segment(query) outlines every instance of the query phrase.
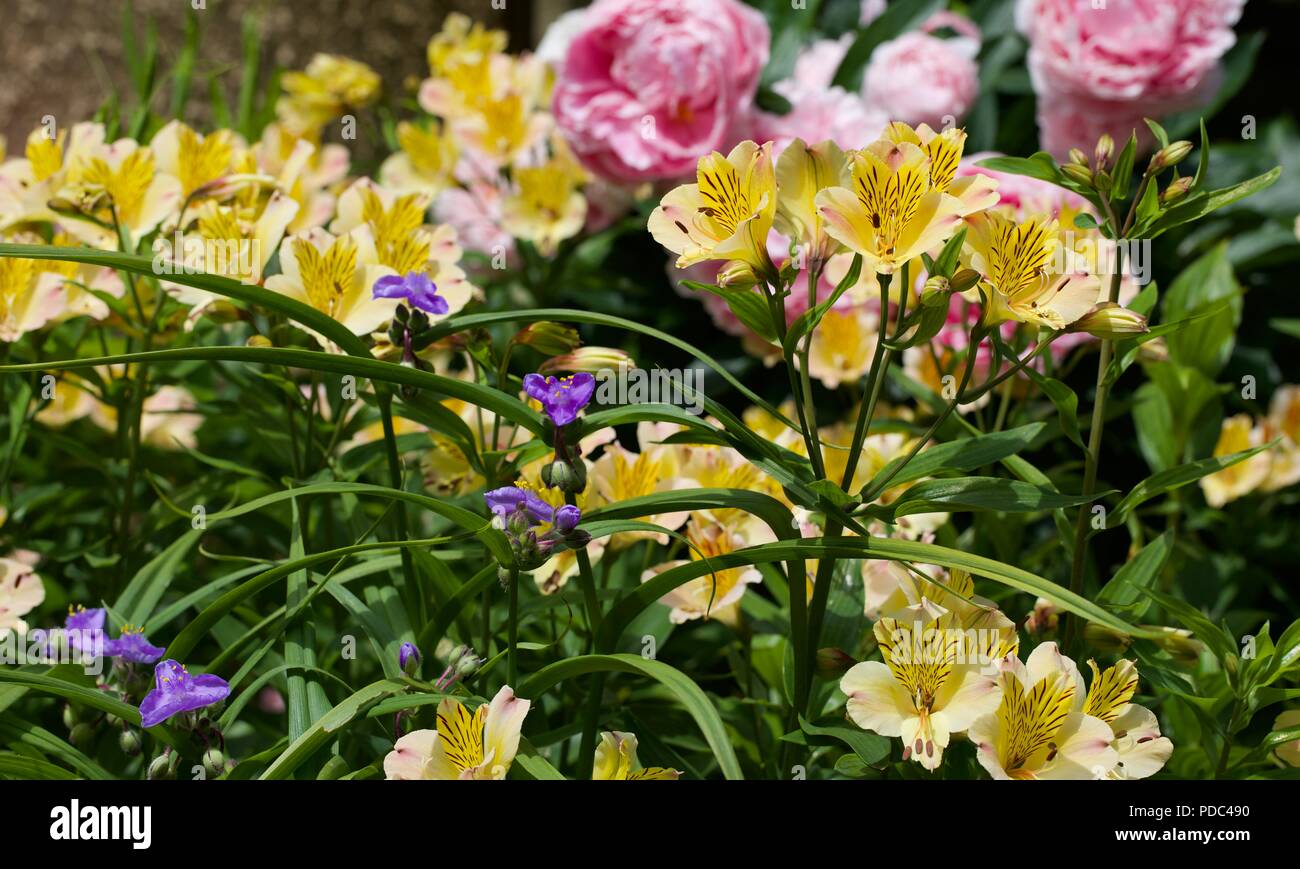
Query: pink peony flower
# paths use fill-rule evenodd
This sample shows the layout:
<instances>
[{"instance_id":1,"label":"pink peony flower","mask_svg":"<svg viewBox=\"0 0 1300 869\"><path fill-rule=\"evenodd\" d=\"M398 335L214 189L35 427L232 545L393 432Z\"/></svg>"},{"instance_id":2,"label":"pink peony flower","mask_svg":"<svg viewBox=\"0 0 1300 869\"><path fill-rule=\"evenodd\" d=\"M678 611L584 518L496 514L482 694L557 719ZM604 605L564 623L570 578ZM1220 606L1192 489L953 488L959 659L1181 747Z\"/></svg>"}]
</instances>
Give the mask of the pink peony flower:
<instances>
[{"instance_id":1,"label":"pink peony flower","mask_svg":"<svg viewBox=\"0 0 1300 869\"><path fill-rule=\"evenodd\" d=\"M980 32L971 22L955 14L939 13L928 20L921 30L909 32L876 48L864 76L864 95L868 103L894 120L901 120L913 126L925 123L938 130L959 123L971 109L978 95L978 68L975 60L980 44ZM957 32L957 37L945 39L931 35L938 28L951 28Z\"/></svg>"},{"instance_id":2,"label":"pink peony flower","mask_svg":"<svg viewBox=\"0 0 1300 869\"><path fill-rule=\"evenodd\" d=\"M675 178L692 172L699 157L713 150L727 150L737 126L750 112L759 76L768 56L769 33L761 13L735 0L597 0L582 19L583 29L570 44L555 86L553 108L557 123L578 156L589 169L613 181L637 181Z\"/></svg>"},{"instance_id":3,"label":"pink peony flower","mask_svg":"<svg viewBox=\"0 0 1300 869\"><path fill-rule=\"evenodd\" d=\"M859 95L831 85L832 79L851 42L851 34L837 40L817 40L801 53L790 76L774 84L773 90L791 102L791 111L784 115L754 112L751 137L758 141L772 140L780 151L796 137L810 143L832 140L845 150L860 148L879 137L890 120L886 114L870 105Z\"/></svg>"},{"instance_id":4,"label":"pink peony flower","mask_svg":"<svg viewBox=\"0 0 1300 869\"><path fill-rule=\"evenodd\" d=\"M1103 8L1094 8L1091 0L1018 0L1017 26L1029 41L1028 65L1038 99L1041 145L1060 159L1074 146L1090 150L1102 132L1109 132L1119 144L1135 129L1146 144L1150 142L1142 117L1157 117L1195 105L1215 86L1217 61L1236 42L1232 27L1240 16L1245 0L1149 0L1109 3Z\"/></svg>"}]
</instances>

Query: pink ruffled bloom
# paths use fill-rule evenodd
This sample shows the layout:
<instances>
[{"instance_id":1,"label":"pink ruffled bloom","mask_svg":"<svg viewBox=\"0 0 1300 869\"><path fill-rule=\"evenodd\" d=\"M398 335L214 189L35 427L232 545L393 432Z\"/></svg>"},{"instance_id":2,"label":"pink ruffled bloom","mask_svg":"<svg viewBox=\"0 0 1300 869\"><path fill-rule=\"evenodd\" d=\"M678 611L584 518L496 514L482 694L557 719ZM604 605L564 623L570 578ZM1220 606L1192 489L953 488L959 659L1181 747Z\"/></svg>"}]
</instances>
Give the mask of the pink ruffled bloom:
<instances>
[{"instance_id":1,"label":"pink ruffled bloom","mask_svg":"<svg viewBox=\"0 0 1300 869\"><path fill-rule=\"evenodd\" d=\"M1109 133L1120 144L1136 129L1143 146L1151 142L1143 117L1159 117L1198 104L1217 86L1217 61L1236 42L1232 27L1239 18L1246 0L1111 0L1105 8L1095 9L1091 0L1018 0L1017 26L1029 41L1028 65L1038 99L1038 119L1042 147L1062 160L1072 146L1090 151L1102 133Z\"/></svg>"},{"instance_id":2,"label":"pink ruffled bloom","mask_svg":"<svg viewBox=\"0 0 1300 869\"><path fill-rule=\"evenodd\" d=\"M891 119L885 113L869 105L860 95L832 85L832 80L852 40L851 34L836 40L817 40L801 53L790 76L774 84L772 89L790 102L791 110L784 115L754 111L751 137L758 141L773 141L779 151L796 138L812 143L831 140L845 150L860 148L878 138Z\"/></svg>"},{"instance_id":3,"label":"pink ruffled bloom","mask_svg":"<svg viewBox=\"0 0 1300 869\"><path fill-rule=\"evenodd\" d=\"M978 67L975 60L980 44L980 31L968 20L952 13L939 13L927 20L922 29L910 32L881 45L874 51L864 76L863 88L867 103L895 120L900 120L914 126L924 123L938 130L959 123L972 108L978 95ZM959 35L947 39L934 36L932 32L941 28L950 28Z\"/></svg>"},{"instance_id":4,"label":"pink ruffled bloom","mask_svg":"<svg viewBox=\"0 0 1300 869\"><path fill-rule=\"evenodd\" d=\"M760 73L768 58L769 32L761 13L735 0L598 0L582 19L583 29L570 44L555 85L553 111L558 125L585 166L608 179L627 182L676 178L693 172L698 158L714 150L727 151L737 127L750 112Z\"/></svg>"}]
</instances>

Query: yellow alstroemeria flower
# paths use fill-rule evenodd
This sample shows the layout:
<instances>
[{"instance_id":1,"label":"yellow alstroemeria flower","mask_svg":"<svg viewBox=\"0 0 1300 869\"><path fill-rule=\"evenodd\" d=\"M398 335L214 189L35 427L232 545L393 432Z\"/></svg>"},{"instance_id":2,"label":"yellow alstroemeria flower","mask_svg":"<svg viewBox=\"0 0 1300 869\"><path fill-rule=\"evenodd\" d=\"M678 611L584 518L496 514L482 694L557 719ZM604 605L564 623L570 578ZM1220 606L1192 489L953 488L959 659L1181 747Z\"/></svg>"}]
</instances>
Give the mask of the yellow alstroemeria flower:
<instances>
[{"instance_id":1,"label":"yellow alstroemeria flower","mask_svg":"<svg viewBox=\"0 0 1300 869\"><path fill-rule=\"evenodd\" d=\"M1265 421L1266 438L1282 437L1282 442L1269 453L1271 460L1270 474L1263 487L1265 491L1274 491L1300 482L1300 386L1282 385L1275 391L1270 402L1268 415Z\"/></svg>"},{"instance_id":2,"label":"yellow alstroemeria flower","mask_svg":"<svg viewBox=\"0 0 1300 869\"><path fill-rule=\"evenodd\" d=\"M373 332L392 318L398 303L395 299L373 298L372 291L376 279L393 272L379 263L369 226L360 226L345 235L335 236L319 228L286 238L280 246L280 264L282 273L265 279L266 288L302 302L331 317L359 336Z\"/></svg>"},{"instance_id":3,"label":"yellow alstroemeria flower","mask_svg":"<svg viewBox=\"0 0 1300 869\"><path fill-rule=\"evenodd\" d=\"M716 570L691 580L667 593L659 602L671 608L670 621L675 624L703 618L713 618L733 627L739 624L741 599L747 585L762 582L762 574L752 566ZM751 544L746 532L753 523L746 523L745 529L726 527L716 523L699 523L692 521L686 535L692 547L690 561L703 561L741 549ZM641 581L646 582L664 571L691 562L681 560L662 563L644 572Z\"/></svg>"},{"instance_id":4,"label":"yellow alstroemeria flower","mask_svg":"<svg viewBox=\"0 0 1300 869\"><path fill-rule=\"evenodd\" d=\"M1139 779L1149 777L1160 770L1172 754L1173 746L1168 738L1161 736L1157 717L1150 710L1131 702L1139 682L1136 665L1133 661L1122 659L1105 671L1100 671L1094 660L1088 661L1093 676L1085 699L1084 712L1110 725L1114 738L1112 745L1120 758L1108 775L1111 779Z\"/></svg>"},{"instance_id":5,"label":"yellow alstroemeria flower","mask_svg":"<svg viewBox=\"0 0 1300 869\"><path fill-rule=\"evenodd\" d=\"M379 177L383 185L401 195L414 193L432 198L454 183L453 173L459 156L459 150L453 137L445 130L439 131L436 126L423 127L404 120L397 125L396 135L400 150L386 159L380 168Z\"/></svg>"},{"instance_id":6,"label":"yellow alstroemeria flower","mask_svg":"<svg viewBox=\"0 0 1300 869\"><path fill-rule=\"evenodd\" d=\"M131 239L137 239L157 228L162 221L179 210L182 199L181 181L173 175L158 171L153 151L130 139L120 139L114 143L93 149L68 170L61 197L90 208L99 219L111 225L115 220L130 233ZM80 236L80 228L87 231L86 239L105 247L104 236L113 236L113 232L73 221L68 228Z\"/></svg>"},{"instance_id":7,"label":"yellow alstroemeria flower","mask_svg":"<svg viewBox=\"0 0 1300 869\"><path fill-rule=\"evenodd\" d=\"M196 209L196 221L180 238L181 250L176 250L176 238L159 237L154 243L155 259L159 265L178 271L183 267L226 276L247 284L261 284L265 267L276 252L287 229L299 209L298 203L277 189L265 201L251 208L209 200ZM207 291L171 281L164 281L162 286L178 301L192 308L186 322L191 325L214 304L225 305L224 297ZM155 268L159 274L165 274L164 268Z\"/></svg>"},{"instance_id":8,"label":"yellow alstroemeria flower","mask_svg":"<svg viewBox=\"0 0 1300 869\"><path fill-rule=\"evenodd\" d=\"M606 445L600 457L592 464L588 475L590 483L602 504L614 504L627 500L677 488L690 488L700 484L680 477L676 451L672 448L654 444L646 435L653 431L652 424L642 423L637 426L642 450L638 455L615 443ZM644 531L615 533L609 541L612 548L621 549L639 540L652 539L662 546L668 543L668 534ZM644 517L646 521L675 532L689 519L689 511L676 511Z\"/></svg>"},{"instance_id":9,"label":"yellow alstroemeria flower","mask_svg":"<svg viewBox=\"0 0 1300 869\"><path fill-rule=\"evenodd\" d=\"M932 189L952 195L961 203L960 215L964 216L993 207L999 202L997 179L980 173L958 178L956 174L962 155L966 138L965 130L953 127L937 132L924 123L914 129L904 123L895 121L885 129L884 138L896 143L910 143L923 149L930 161L930 181Z\"/></svg>"},{"instance_id":10,"label":"yellow alstroemeria flower","mask_svg":"<svg viewBox=\"0 0 1300 869\"><path fill-rule=\"evenodd\" d=\"M454 66L474 62L479 58L499 54L505 51L508 43L508 34L502 30L485 28L481 23L472 21L468 15L453 11L445 17L441 31L431 38L427 47L427 59L432 76L443 75Z\"/></svg>"},{"instance_id":11,"label":"yellow alstroemeria flower","mask_svg":"<svg viewBox=\"0 0 1300 869\"><path fill-rule=\"evenodd\" d=\"M1264 486L1270 474L1272 462L1267 450L1202 478L1199 484L1208 506L1219 508ZM1212 456L1220 457L1258 447L1266 442L1266 431L1247 414L1236 414L1223 420L1219 437Z\"/></svg>"},{"instance_id":12,"label":"yellow alstroemeria flower","mask_svg":"<svg viewBox=\"0 0 1300 869\"><path fill-rule=\"evenodd\" d=\"M157 132L150 143L159 170L180 179L182 194L186 198L217 182L233 172L239 151L246 146L232 130L218 130L204 136L179 120L173 120Z\"/></svg>"},{"instance_id":13,"label":"yellow alstroemeria flower","mask_svg":"<svg viewBox=\"0 0 1300 869\"><path fill-rule=\"evenodd\" d=\"M827 188L816 194L815 203L826 223L826 232L850 250L863 255L863 269L889 275L900 269L902 264L941 244L960 228L964 206L960 200L934 187L931 178L932 162L922 147L908 142L897 143L882 139L853 154L851 160L851 186Z\"/></svg>"},{"instance_id":14,"label":"yellow alstroemeria flower","mask_svg":"<svg viewBox=\"0 0 1300 869\"><path fill-rule=\"evenodd\" d=\"M587 202L581 191L587 175L568 154L559 154L539 166L515 168L513 175L514 190L502 203L502 228L513 236L531 241L544 256L552 255L560 242L575 235L583 228L587 212Z\"/></svg>"},{"instance_id":15,"label":"yellow alstroemeria flower","mask_svg":"<svg viewBox=\"0 0 1300 869\"><path fill-rule=\"evenodd\" d=\"M276 103L276 113L281 122L300 135L316 133L326 124L340 117L350 110L364 108L377 99L381 83L380 76L366 64L342 56L319 53L313 57L304 70L284 73L280 80L284 94Z\"/></svg>"},{"instance_id":16,"label":"yellow alstroemeria flower","mask_svg":"<svg viewBox=\"0 0 1300 869\"><path fill-rule=\"evenodd\" d=\"M840 248L839 243L826 233L823 218L816 206L816 196L823 189L846 186L851 182L846 155L834 141L829 140L810 146L798 137L785 148L777 159L775 172L779 193L775 218L775 228L796 243L804 247L808 264L823 262Z\"/></svg>"},{"instance_id":17,"label":"yellow alstroemeria flower","mask_svg":"<svg viewBox=\"0 0 1300 869\"><path fill-rule=\"evenodd\" d=\"M416 730L398 739L393 750L384 759L384 769L387 780L500 780L505 778L517 753L522 725L531 705L530 701L517 698L510 686L503 686L490 703L483 703L471 714L460 701L449 697L442 700L438 706L436 730Z\"/></svg>"},{"instance_id":18,"label":"yellow alstroemeria flower","mask_svg":"<svg viewBox=\"0 0 1300 869\"><path fill-rule=\"evenodd\" d=\"M681 772L675 769L653 767L641 768L636 755L638 742L635 735L629 732L608 731L600 733L600 741L595 751L592 776L592 780L676 780L681 776Z\"/></svg>"},{"instance_id":19,"label":"yellow alstroemeria flower","mask_svg":"<svg viewBox=\"0 0 1300 869\"><path fill-rule=\"evenodd\" d=\"M190 392L181 386L165 385L157 388L143 403L140 427L143 442L158 449L175 450L183 448L192 449L198 445L196 433L206 418L196 411L196 403ZM90 412L90 419L107 432L118 430L118 411L114 405L96 401ZM123 376L118 368L100 372L112 377Z\"/></svg>"},{"instance_id":20,"label":"yellow alstroemeria flower","mask_svg":"<svg viewBox=\"0 0 1300 869\"><path fill-rule=\"evenodd\" d=\"M1084 682L1073 661L1061 655L1054 642L1038 645L1024 664L1012 655L1003 661L1001 674L1002 700L996 711L981 717L972 724L967 735L977 747L977 759L994 779L1108 779L1120 758L1113 746L1114 736L1108 723L1085 712Z\"/></svg>"},{"instance_id":21,"label":"yellow alstroemeria flower","mask_svg":"<svg viewBox=\"0 0 1300 869\"><path fill-rule=\"evenodd\" d=\"M0 558L0 639L7 637L10 631L15 631L19 636L26 634L28 626L21 617L34 609L44 601L45 593L42 581L29 564L10 558Z\"/></svg>"},{"instance_id":22,"label":"yellow alstroemeria flower","mask_svg":"<svg viewBox=\"0 0 1300 869\"><path fill-rule=\"evenodd\" d=\"M343 234L365 225L373 236L378 263L398 274L423 271L434 281L439 294L448 301L448 312L443 315L429 315L435 321L459 312L479 291L468 280L458 264L462 253L455 228L446 223L432 228L423 223L430 198L418 193L400 195L377 184L368 178L360 178L339 197L337 216L329 228L336 234Z\"/></svg>"},{"instance_id":23,"label":"yellow alstroemeria flower","mask_svg":"<svg viewBox=\"0 0 1300 869\"><path fill-rule=\"evenodd\" d=\"M938 768L952 734L966 731L974 721L998 707L999 684L981 663L953 615L947 614L931 619L932 611L919 607L902 620L884 618L872 628L884 660L857 663L841 679L840 690L848 696L847 714L858 726L887 737L902 737L905 758L914 760L930 771Z\"/></svg>"},{"instance_id":24,"label":"yellow alstroemeria flower","mask_svg":"<svg viewBox=\"0 0 1300 869\"><path fill-rule=\"evenodd\" d=\"M759 146L751 140L739 143L726 157L716 152L699 159L697 170L697 183L679 186L667 194L649 218L648 229L659 244L679 255L675 266L682 268L707 260L738 261L750 266L758 275L773 275L775 270L765 246L776 215L777 192L771 142Z\"/></svg>"},{"instance_id":25,"label":"yellow alstroemeria flower","mask_svg":"<svg viewBox=\"0 0 1300 869\"><path fill-rule=\"evenodd\" d=\"M299 203L299 210L289 228L289 232L297 232L323 225L334 215L336 202L332 189L348 175L350 156L347 148L339 144L325 144L300 136L278 122L267 125L259 142L251 148L257 171L275 178L275 186Z\"/></svg>"},{"instance_id":26,"label":"yellow alstroemeria flower","mask_svg":"<svg viewBox=\"0 0 1300 869\"><path fill-rule=\"evenodd\" d=\"M1102 284L1097 276L1073 269L1069 264L1076 260L1072 251L1061 248L1057 221L1045 218L1031 218L1020 223L996 214L986 213L969 217L970 230L966 242L971 255L970 266L984 278L980 284L985 302L983 324L988 327L1007 321L1031 323L1059 331L1080 319L1098 304Z\"/></svg>"},{"instance_id":27,"label":"yellow alstroemeria flower","mask_svg":"<svg viewBox=\"0 0 1300 869\"><path fill-rule=\"evenodd\" d=\"M65 311L67 300L62 274L54 269L62 264L49 261L11 257L2 257L0 261L0 342L16 341L28 332L36 331L60 317ZM0 236L7 243L41 244L43 239L33 234L23 233L10 236Z\"/></svg>"},{"instance_id":28,"label":"yellow alstroemeria flower","mask_svg":"<svg viewBox=\"0 0 1300 869\"><path fill-rule=\"evenodd\" d=\"M981 666L992 664L1019 650L1016 624L991 601L975 594L973 578L967 571L954 569L942 580L927 570L924 577L904 568L895 575L891 584L878 572L872 572L867 568L893 563L882 560L873 560L864 565L864 583L866 588L864 611L868 617L904 619L911 613L920 610L950 614L955 628L965 632L965 653Z\"/></svg>"},{"instance_id":29,"label":"yellow alstroemeria flower","mask_svg":"<svg viewBox=\"0 0 1300 869\"><path fill-rule=\"evenodd\" d=\"M88 229L97 229L93 224L74 220L72 215L56 214L48 205L63 187L70 168L77 165L103 145L106 133L102 124L84 122L73 125L70 129L59 129L52 137L48 128L40 126L29 135L23 157L9 160L0 165L0 231L19 224L39 222L55 222L84 223Z\"/></svg>"}]
</instances>

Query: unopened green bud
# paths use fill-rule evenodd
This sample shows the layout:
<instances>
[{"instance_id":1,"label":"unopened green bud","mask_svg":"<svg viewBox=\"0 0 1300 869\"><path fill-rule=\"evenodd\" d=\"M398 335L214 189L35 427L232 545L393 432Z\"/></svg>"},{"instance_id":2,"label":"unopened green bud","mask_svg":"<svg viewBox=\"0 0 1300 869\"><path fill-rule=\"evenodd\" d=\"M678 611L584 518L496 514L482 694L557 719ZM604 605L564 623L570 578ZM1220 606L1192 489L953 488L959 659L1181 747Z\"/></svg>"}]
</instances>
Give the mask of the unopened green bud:
<instances>
[{"instance_id":1,"label":"unopened green bud","mask_svg":"<svg viewBox=\"0 0 1300 869\"><path fill-rule=\"evenodd\" d=\"M1099 170L1105 168L1114 151L1114 139L1107 133L1103 133L1096 145L1094 153L1094 158L1096 166Z\"/></svg>"},{"instance_id":2,"label":"unopened green bud","mask_svg":"<svg viewBox=\"0 0 1300 869\"><path fill-rule=\"evenodd\" d=\"M171 761L171 754L163 754L154 758L150 763L147 772L147 780L168 780L174 778L175 774L175 766Z\"/></svg>"},{"instance_id":3,"label":"unopened green bud","mask_svg":"<svg viewBox=\"0 0 1300 869\"><path fill-rule=\"evenodd\" d=\"M1068 331L1085 332L1104 340L1116 340L1149 331L1147 320L1144 316L1112 302L1102 302L1070 326Z\"/></svg>"},{"instance_id":4,"label":"unopened green bud","mask_svg":"<svg viewBox=\"0 0 1300 869\"><path fill-rule=\"evenodd\" d=\"M972 269L964 268L958 270L952 277L950 282L952 289L956 292L964 292L975 286L980 280L980 274Z\"/></svg>"},{"instance_id":5,"label":"unopened green bud","mask_svg":"<svg viewBox=\"0 0 1300 869\"><path fill-rule=\"evenodd\" d=\"M1163 192L1159 195L1159 200L1162 205L1167 205L1176 201L1185 195L1191 188L1193 181L1192 177L1188 176L1183 176L1173 180Z\"/></svg>"},{"instance_id":6,"label":"unopened green bud","mask_svg":"<svg viewBox=\"0 0 1300 869\"><path fill-rule=\"evenodd\" d=\"M221 751L214 747L210 747L203 755L203 764L205 772L209 778L215 778L222 774L225 770L225 758Z\"/></svg>"},{"instance_id":7,"label":"unopened green bud","mask_svg":"<svg viewBox=\"0 0 1300 869\"><path fill-rule=\"evenodd\" d=\"M1185 140L1180 140L1171 143L1156 153L1151 160L1151 171L1158 172L1166 168L1177 165L1190 153L1193 147L1192 142Z\"/></svg>"},{"instance_id":8,"label":"unopened green bud","mask_svg":"<svg viewBox=\"0 0 1300 869\"><path fill-rule=\"evenodd\" d=\"M1072 163L1061 166L1062 172L1070 178L1080 184L1091 187L1093 184L1093 176L1091 171L1085 166Z\"/></svg>"},{"instance_id":9,"label":"unopened green bud","mask_svg":"<svg viewBox=\"0 0 1300 869\"><path fill-rule=\"evenodd\" d=\"M1076 147L1070 149L1069 153L1070 163L1084 167L1088 167L1089 163L1087 156L1082 150Z\"/></svg>"},{"instance_id":10,"label":"unopened green bud","mask_svg":"<svg viewBox=\"0 0 1300 869\"><path fill-rule=\"evenodd\" d=\"M529 346L548 356L554 356L569 353L579 346L580 339L576 329L549 321L541 321L529 325L517 333L514 340L518 344Z\"/></svg>"},{"instance_id":11,"label":"unopened green bud","mask_svg":"<svg viewBox=\"0 0 1300 869\"><path fill-rule=\"evenodd\" d=\"M833 680L838 678L858 662L841 648L821 648L816 652L815 671L817 676L825 680Z\"/></svg>"},{"instance_id":12,"label":"unopened green bud","mask_svg":"<svg viewBox=\"0 0 1300 869\"><path fill-rule=\"evenodd\" d=\"M548 487L555 488L565 493L580 493L585 490L587 482L587 473L585 462L580 459L573 463L557 460L546 464L541 471L542 482Z\"/></svg>"},{"instance_id":13,"label":"unopened green bud","mask_svg":"<svg viewBox=\"0 0 1300 869\"><path fill-rule=\"evenodd\" d=\"M69 737L69 742L75 746L81 748L87 746L93 740L95 731L92 725L85 723L78 723L71 731Z\"/></svg>"},{"instance_id":14,"label":"unopened green bud","mask_svg":"<svg viewBox=\"0 0 1300 869\"><path fill-rule=\"evenodd\" d=\"M119 746L122 752L129 757L133 757L138 755L142 748L142 740L138 731L129 728L122 731L119 737Z\"/></svg>"}]
</instances>

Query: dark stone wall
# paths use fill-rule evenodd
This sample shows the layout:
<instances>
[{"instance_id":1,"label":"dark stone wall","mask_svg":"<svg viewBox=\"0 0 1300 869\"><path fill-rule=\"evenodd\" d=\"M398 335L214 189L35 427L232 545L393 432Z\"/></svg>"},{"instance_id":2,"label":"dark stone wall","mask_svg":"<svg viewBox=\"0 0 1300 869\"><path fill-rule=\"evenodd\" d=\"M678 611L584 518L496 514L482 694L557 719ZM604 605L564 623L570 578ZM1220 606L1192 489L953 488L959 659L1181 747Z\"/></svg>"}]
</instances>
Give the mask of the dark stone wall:
<instances>
[{"instance_id":1,"label":"dark stone wall","mask_svg":"<svg viewBox=\"0 0 1300 869\"><path fill-rule=\"evenodd\" d=\"M260 24L264 74L271 64L300 69L316 51L344 54L366 62L382 74L388 94L401 94L405 80L426 75L425 44L453 9L511 33L511 50L530 47L555 12L571 4L566 0L495 0L465 0L134 0L137 44L142 44L147 17L157 24L161 75L168 71L182 43L186 13L194 3L207 7L196 12L203 31L187 120L202 123L207 117L207 76L219 73L232 104L238 91L241 65L241 18L255 14ZM123 92L130 92L122 35L124 0L0 0L0 135L7 137L9 153L20 153L28 133L49 113L61 126L89 118L110 93L110 82ZM171 98L164 87L154 105L164 110Z\"/></svg>"}]
</instances>

